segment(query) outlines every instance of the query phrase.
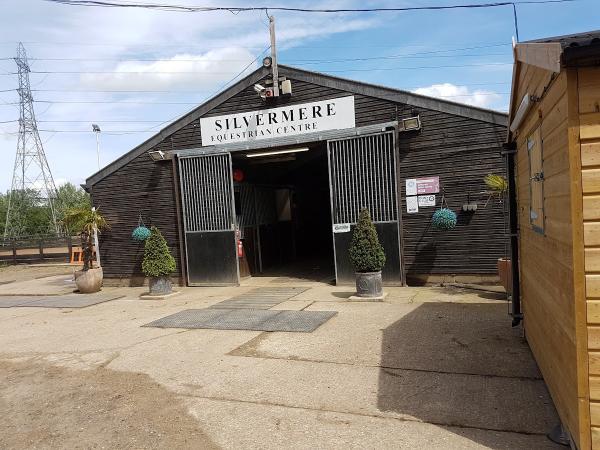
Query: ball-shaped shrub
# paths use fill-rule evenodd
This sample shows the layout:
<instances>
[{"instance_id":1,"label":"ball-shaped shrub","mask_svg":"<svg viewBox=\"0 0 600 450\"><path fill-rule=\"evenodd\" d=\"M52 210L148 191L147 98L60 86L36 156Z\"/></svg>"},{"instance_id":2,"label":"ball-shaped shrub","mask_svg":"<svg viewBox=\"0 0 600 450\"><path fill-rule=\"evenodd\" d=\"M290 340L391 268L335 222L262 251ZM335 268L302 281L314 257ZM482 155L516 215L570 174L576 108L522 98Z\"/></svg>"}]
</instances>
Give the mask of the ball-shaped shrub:
<instances>
[{"instance_id":1,"label":"ball-shaped shrub","mask_svg":"<svg viewBox=\"0 0 600 450\"><path fill-rule=\"evenodd\" d=\"M372 221L368 209L362 209L359 215L359 219L353 233L351 244L349 250L349 255L356 272L378 272L384 267L386 259L385 253L383 248L379 241L376 229Z\"/></svg>"},{"instance_id":2,"label":"ball-shaped shrub","mask_svg":"<svg viewBox=\"0 0 600 450\"><path fill-rule=\"evenodd\" d=\"M436 211L435 211L431 219L432 227L438 230L445 231L450 230L456 227L457 221L457 216L455 212L447 208L442 208Z\"/></svg>"},{"instance_id":3,"label":"ball-shaped shrub","mask_svg":"<svg viewBox=\"0 0 600 450\"><path fill-rule=\"evenodd\" d=\"M152 225L151 230L151 235L145 242L144 258L142 264L142 270L145 275L149 277L157 277L166 276L174 272L176 268L175 260L171 254L167 244L159 229Z\"/></svg>"},{"instance_id":4,"label":"ball-shaped shrub","mask_svg":"<svg viewBox=\"0 0 600 450\"><path fill-rule=\"evenodd\" d=\"M151 234L151 232L147 227L143 226L137 226L132 233L132 238L137 241L142 242L146 240Z\"/></svg>"}]
</instances>

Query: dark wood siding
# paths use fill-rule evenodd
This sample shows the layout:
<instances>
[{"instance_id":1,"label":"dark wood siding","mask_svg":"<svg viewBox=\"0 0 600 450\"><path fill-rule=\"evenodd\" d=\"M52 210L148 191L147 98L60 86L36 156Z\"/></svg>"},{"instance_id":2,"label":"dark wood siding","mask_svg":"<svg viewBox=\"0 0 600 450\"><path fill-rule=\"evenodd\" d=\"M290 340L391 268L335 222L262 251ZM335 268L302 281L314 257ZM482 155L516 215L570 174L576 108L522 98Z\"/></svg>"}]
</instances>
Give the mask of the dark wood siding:
<instances>
[{"instance_id":1,"label":"dark wood siding","mask_svg":"<svg viewBox=\"0 0 600 450\"><path fill-rule=\"evenodd\" d=\"M421 115L423 128L420 133L400 135L400 164L399 185L404 196L404 178L439 175L449 206L457 212L467 199L467 193L481 206L485 198L481 193L485 188L482 178L488 173L504 173L503 161L499 154L505 135L504 127L435 111L419 109L405 105L316 85L293 79L293 91L292 104L351 95L355 97L356 126L361 126L386 122L409 116L415 111ZM106 277L125 277L140 276L143 246L132 241L131 234L141 212L146 224L156 224L162 231L179 265L179 235L177 223L172 168L171 163L153 163L145 153L93 186L93 202L107 215L114 227L101 238L101 248ZM417 214L403 214L405 266L408 274L429 273L495 273L497 257L504 256L505 248L502 207L495 202L490 202L487 207L469 215L460 213L457 229L444 233L432 231L429 224L434 208L428 208ZM265 105L250 86L212 110L204 116L210 116L263 109ZM199 121L195 120L162 141L155 149L167 150L197 147L201 145Z\"/></svg>"},{"instance_id":2,"label":"dark wood siding","mask_svg":"<svg viewBox=\"0 0 600 450\"><path fill-rule=\"evenodd\" d=\"M506 132L504 127L432 111L403 107L398 113L408 118L412 110L419 113L422 120L422 131L417 134L400 134L400 184L402 195L405 268L408 274L441 273L447 274L486 273L496 273L497 258L505 256L507 241L504 235L504 204L495 199L490 199L484 207L488 197L483 179L488 173L505 174L504 159L500 156L501 146ZM444 232L433 230L430 225L430 218L436 208L421 208L417 214L406 214L404 179L432 176L440 176L440 187L450 208L458 213L457 228ZM478 204L477 212L462 212L461 207L470 200ZM439 205L441 193L435 198Z\"/></svg>"}]
</instances>

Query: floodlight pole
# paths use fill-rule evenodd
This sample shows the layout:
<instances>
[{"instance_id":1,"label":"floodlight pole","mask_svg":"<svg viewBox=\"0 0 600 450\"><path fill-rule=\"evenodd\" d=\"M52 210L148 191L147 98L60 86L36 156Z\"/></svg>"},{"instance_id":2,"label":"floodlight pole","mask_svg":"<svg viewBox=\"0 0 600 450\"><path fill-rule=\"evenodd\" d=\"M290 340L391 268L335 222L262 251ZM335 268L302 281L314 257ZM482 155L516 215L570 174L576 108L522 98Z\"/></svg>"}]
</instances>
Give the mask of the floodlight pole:
<instances>
[{"instance_id":1,"label":"floodlight pole","mask_svg":"<svg viewBox=\"0 0 600 450\"><path fill-rule=\"evenodd\" d=\"M98 170L99 168L100 170L100 164L99 147L99 132L94 133L96 134L97 159Z\"/></svg>"},{"instance_id":2,"label":"floodlight pole","mask_svg":"<svg viewBox=\"0 0 600 450\"><path fill-rule=\"evenodd\" d=\"M273 85L273 96L278 98L279 94L279 89L278 70L276 50L275 22L274 16L269 16L269 28L270 32L271 52L272 69Z\"/></svg>"},{"instance_id":3,"label":"floodlight pole","mask_svg":"<svg viewBox=\"0 0 600 450\"><path fill-rule=\"evenodd\" d=\"M96 136L96 143L97 155L97 159L98 171L100 168L100 150L99 145L100 147L99 136L101 131L99 127L98 128L97 126L93 128L93 130Z\"/></svg>"}]
</instances>

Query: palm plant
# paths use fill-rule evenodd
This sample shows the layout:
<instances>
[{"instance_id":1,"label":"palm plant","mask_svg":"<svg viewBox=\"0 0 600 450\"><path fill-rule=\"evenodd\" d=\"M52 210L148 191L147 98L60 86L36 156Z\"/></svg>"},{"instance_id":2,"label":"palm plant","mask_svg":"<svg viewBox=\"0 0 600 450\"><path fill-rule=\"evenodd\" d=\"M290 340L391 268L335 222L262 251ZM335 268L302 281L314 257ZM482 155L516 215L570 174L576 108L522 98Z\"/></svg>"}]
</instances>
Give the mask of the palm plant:
<instances>
[{"instance_id":1,"label":"palm plant","mask_svg":"<svg viewBox=\"0 0 600 450\"><path fill-rule=\"evenodd\" d=\"M95 233L99 233L104 230L110 229L110 225L104 216L100 212L98 208L78 207L67 210L63 219L64 225L69 229L78 229L81 240L81 244L83 255L84 265L83 270L86 271L93 267L93 241Z\"/></svg>"},{"instance_id":2,"label":"palm plant","mask_svg":"<svg viewBox=\"0 0 600 450\"><path fill-rule=\"evenodd\" d=\"M494 197L498 199L501 203L502 202L509 189L508 180L504 177L500 175L494 174L489 174L484 177L484 183L486 184L488 197L487 201L485 203L484 207L488 205L489 200Z\"/></svg>"}]
</instances>

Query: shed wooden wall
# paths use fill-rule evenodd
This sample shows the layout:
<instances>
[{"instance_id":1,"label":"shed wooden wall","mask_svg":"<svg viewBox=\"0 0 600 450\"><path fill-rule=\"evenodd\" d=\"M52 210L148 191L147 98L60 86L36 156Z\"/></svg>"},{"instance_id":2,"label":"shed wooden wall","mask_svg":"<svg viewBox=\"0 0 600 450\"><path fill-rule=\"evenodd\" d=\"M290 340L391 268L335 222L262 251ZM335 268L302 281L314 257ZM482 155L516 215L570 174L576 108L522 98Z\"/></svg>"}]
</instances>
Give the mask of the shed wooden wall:
<instances>
[{"instance_id":1,"label":"shed wooden wall","mask_svg":"<svg viewBox=\"0 0 600 450\"><path fill-rule=\"evenodd\" d=\"M422 132L400 136L400 181L402 195L404 195L404 178L437 175L446 191L448 204L457 211L467 199L467 191L481 206L486 198L480 194L485 188L483 177L490 172L504 174L504 162L500 154L506 131L505 127L441 112L419 108L289 78L293 81L292 104L351 95L355 97L356 126L362 126L387 122L420 113L423 124ZM140 210L147 224L152 223L160 227L180 266L173 174L169 163L153 163L147 155L143 154L92 187L94 205L99 206L113 224L113 229L101 238L101 254L107 277L141 277L140 268L142 246L130 240L131 232L137 223ZM403 206L405 266L409 273L481 273L496 274L496 259L505 256L506 244L502 206L491 201L488 206L470 215L460 214L458 228L446 233L436 233L429 228L429 220L434 208L426 208L420 214L407 215ZM210 116L265 109L264 103L250 86L204 115ZM168 150L197 147L201 145L199 121L196 120L163 140L155 149Z\"/></svg>"},{"instance_id":2,"label":"shed wooden wall","mask_svg":"<svg viewBox=\"0 0 600 450\"><path fill-rule=\"evenodd\" d=\"M578 114L574 121L574 126L579 126L580 151L581 155L581 174L583 198L583 222L585 253L585 293L587 308L589 363L589 384L590 412L592 445L594 449L600 449L600 68L579 68L573 76L577 83Z\"/></svg>"},{"instance_id":3,"label":"shed wooden wall","mask_svg":"<svg viewBox=\"0 0 600 450\"><path fill-rule=\"evenodd\" d=\"M527 93L538 96L542 100L535 104L516 133L517 151L517 190L519 214L519 240L521 293L526 337L542 373L563 423L568 429L580 448L589 448L589 413L587 395L587 357L585 321L585 305L582 299L582 284L575 272L583 273L583 251L576 243L582 232L581 220L576 218L581 209L580 166L576 135L572 134L573 96L573 84L566 70L557 74L528 65L523 64L517 80L517 96L518 101ZM544 205L545 227L543 234L535 231L530 224L530 179L527 139L539 125L541 130L544 180Z\"/></svg>"}]
</instances>

